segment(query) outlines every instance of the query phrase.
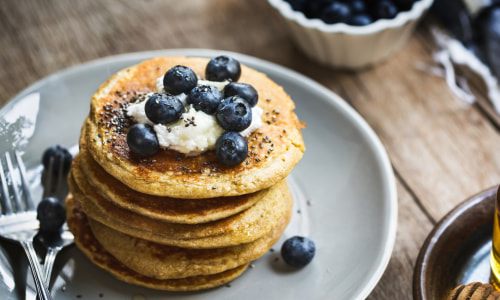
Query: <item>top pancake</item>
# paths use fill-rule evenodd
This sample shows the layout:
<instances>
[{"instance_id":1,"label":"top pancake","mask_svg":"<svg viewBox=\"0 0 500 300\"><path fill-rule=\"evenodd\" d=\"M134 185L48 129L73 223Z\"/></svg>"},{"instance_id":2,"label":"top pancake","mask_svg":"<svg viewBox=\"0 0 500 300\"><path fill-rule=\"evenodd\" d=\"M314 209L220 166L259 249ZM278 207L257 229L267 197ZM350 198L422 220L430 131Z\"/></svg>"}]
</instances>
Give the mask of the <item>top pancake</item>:
<instances>
[{"instance_id":1,"label":"top pancake","mask_svg":"<svg viewBox=\"0 0 500 300\"><path fill-rule=\"evenodd\" d=\"M135 100L139 94L156 90L156 79L164 75L167 70L176 65L188 66L203 80L208 58L185 57L175 56L154 58L118 72L102 85L92 97L90 114L85 123L85 138L89 151L95 160L110 174L134 190L152 195L194 199L241 195L255 192L271 186L285 178L302 157L305 148L300 130L302 126L293 111L295 107L294 103L282 88L262 73L242 65L242 73L238 82L251 84L259 93L258 105L264 112L262 117L263 125L247 139L249 148L248 158L240 165L232 167L226 166L218 162L213 150L194 157L187 157L180 153L172 150L163 150L151 157L143 158L131 152L126 141L126 132L133 122L126 114L124 107L130 102Z\"/></svg>"}]
</instances>

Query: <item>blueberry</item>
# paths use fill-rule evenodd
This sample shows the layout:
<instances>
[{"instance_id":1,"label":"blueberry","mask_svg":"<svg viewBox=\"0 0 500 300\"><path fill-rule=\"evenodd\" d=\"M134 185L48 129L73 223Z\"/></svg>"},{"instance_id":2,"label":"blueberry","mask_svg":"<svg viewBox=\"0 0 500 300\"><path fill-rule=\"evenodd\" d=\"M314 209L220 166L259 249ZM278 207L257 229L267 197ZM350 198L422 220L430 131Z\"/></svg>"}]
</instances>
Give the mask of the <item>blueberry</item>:
<instances>
[{"instance_id":1,"label":"blueberry","mask_svg":"<svg viewBox=\"0 0 500 300\"><path fill-rule=\"evenodd\" d=\"M363 26L368 25L373 22L373 20L370 15L366 14L356 14L358 15L353 15L352 17L348 19L347 24L355 26Z\"/></svg>"},{"instance_id":2,"label":"blueberry","mask_svg":"<svg viewBox=\"0 0 500 300\"><path fill-rule=\"evenodd\" d=\"M303 11L306 9L308 0L286 0L291 6L293 10L299 11Z\"/></svg>"},{"instance_id":3,"label":"blueberry","mask_svg":"<svg viewBox=\"0 0 500 300\"><path fill-rule=\"evenodd\" d=\"M233 96L224 99L218 107L216 114L216 118L219 124L224 130L229 131L234 131L238 132L243 130L249 127L251 123L252 119L252 111L248 103L242 98L238 96Z\"/></svg>"},{"instance_id":4,"label":"blueberry","mask_svg":"<svg viewBox=\"0 0 500 300\"><path fill-rule=\"evenodd\" d=\"M215 149L217 159L223 164L230 166L234 166L239 164L244 161L248 154L248 146L246 141L243 136L236 132L229 131L224 133L217 139Z\"/></svg>"},{"instance_id":5,"label":"blueberry","mask_svg":"<svg viewBox=\"0 0 500 300\"><path fill-rule=\"evenodd\" d=\"M289 265L293 267L303 267L311 262L315 254L315 246L314 242L310 239L306 237L298 236L293 236L285 241L281 249L281 254L284 261Z\"/></svg>"},{"instance_id":6,"label":"blueberry","mask_svg":"<svg viewBox=\"0 0 500 300\"><path fill-rule=\"evenodd\" d=\"M57 198L51 197L46 197L38 204L37 209L37 218L40 224L40 232L57 232L62 226L66 220L65 209L63 205Z\"/></svg>"},{"instance_id":7,"label":"blueberry","mask_svg":"<svg viewBox=\"0 0 500 300\"><path fill-rule=\"evenodd\" d=\"M399 11L409 10L417 0L327 0L284 0L290 3L294 10L302 11L306 17L311 19L318 18L328 24L341 23L346 23L351 25L360 26L367 25L380 18L394 18Z\"/></svg>"},{"instance_id":8,"label":"blueberry","mask_svg":"<svg viewBox=\"0 0 500 300\"><path fill-rule=\"evenodd\" d=\"M324 0L309 0L303 13L307 16L306 17L314 19L315 18L320 18L322 12L325 6L328 2Z\"/></svg>"},{"instance_id":9,"label":"blueberry","mask_svg":"<svg viewBox=\"0 0 500 300\"><path fill-rule=\"evenodd\" d=\"M195 109L199 111L202 111L208 114L212 114L216 112L217 108L221 102L223 98L222 93L215 87L207 85L202 85L196 87L190 91L187 99L187 103L192 104Z\"/></svg>"},{"instance_id":10,"label":"blueberry","mask_svg":"<svg viewBox=\"0 0 500 300\"><path fill-rule=\"evenodd\" d=\"M390 0L381 0L376 4L375 9L375 13L376 17L386 19L390 19L394 18L397 14L398 10L394 3Z\"/></svg>"},{"instance_id":11,"label":"blueberry","mask_svg":"<svg viewBox=\"0 0 500 300\"><path fill-rule=\"evenodd\" d=\"M258 94L256 90L252 85L244 83L232 82L225 86L223 91L224 95L225 98L236 95L241 97L246 100L250 107L254 107L257 103L258 99Z\"/></svg>"},{"instance_id":12,"label":"blueberry","mask_svg":"<svg viewBox=\"0 0 500 300\"><path fill-rule=\"evenodd\" d=\"M321 14L321 18L324 22L328 24L341 23L345 23L351 16L351 10L348 4L341 2L337 1L333 1L324 8Z\"/></svg>"},{"instance_id":13,"label":"blueberry","mask_svg":"<svg viewBox=\"0 0 500 300\"><path fill-rule=\"evenodd\" d=\"M139 123L132 126L129 130L127 134L127 142L129 147L132 152L144 157L155 155L159 150L159 143L156 135L153 129L149 124Z\"/></svg>"},{"instance_id":14,"label":"blueberry","mask_svg":"<svg viewBox=\"0 0 500 300\"><path fill-rule=\"evenodd\" d=\"M55 145L50 147L45 150L42 156L42 163L45 170L48 170L50 160L53 156L54 160L53 167L53 172L57 172L60 163L62 158L63 164L63 171L66 175L69 171L73 158L71 154L68 149L60 145Z\"/></svg>"},{"instance_id":15,"label":"blueberry","mask_svg":"<svg viewBox=\"0 0 500 300\"><path fill-rule=\"evenodd\" d=\"M351 0L349 3L350 8L351 12L353 15L358 14L363 14L367 13L367 9L366 4L364 0Z\"/></svg>"},{"instance_id":16,"label":"blueberry","mask_svg":"<svg viewBox=\"0 0 500 300\"><path fill-rule=\"evenodd\" d=\"M411 9L416 0L394 0L394 2L400 11L404 11L409 10Z\"/></svg>"},{"instance_id":17,"label":"blueberry","mask_svg":"<svg viewBox=\"0 0 500 300\"><path fill-rule=\"evenodd\" d=\"M206 67L205 75L207 80L214 81L223 81L225 80L236 81L240 78L241 72L240 62L233 58L228 56L223 55L212 58L209 62Z\"/></svg>"},{"instance_id":18,"label":"blueberry","mask_svg":"<svg viewBox=\"0 0 500 300\"><path fill-rule=\"evenodd\" d=\"M145 113L149 120L156 124L169 124L178 120L181 116L184 110L184 107L182 103L176 96L168 94L162 93L155 93L148 99L145 105Z\"/></svg>"},{"instance_id":19,"label":"blueberry","mask_svg":"<svg viewBox=\"0 0 500 300\"><path fill-rule=\"evenodd\" d=\"M167 92L176 95L189 92L192 89L197 86L197 82L198 80L197 76L193 70L185 66L177 65L168 70L165 74L163 80L164 87Z\"/></svg>"}]
</instances>

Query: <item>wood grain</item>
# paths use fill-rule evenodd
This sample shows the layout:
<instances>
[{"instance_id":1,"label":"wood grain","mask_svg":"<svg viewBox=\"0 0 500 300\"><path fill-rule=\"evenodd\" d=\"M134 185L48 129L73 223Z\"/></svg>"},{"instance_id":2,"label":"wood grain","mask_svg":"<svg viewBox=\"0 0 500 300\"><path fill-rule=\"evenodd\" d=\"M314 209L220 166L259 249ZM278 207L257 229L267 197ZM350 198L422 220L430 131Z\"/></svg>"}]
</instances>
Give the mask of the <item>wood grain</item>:
<instances>
[{"instance_id":1,"label":"wood grain","mask_svg":"<svg viewBox=\"0 0 500 300\"><path fill-rule=\"evenodd\" d=\"M194 0L176 1L154 0L107 0L66 1L58 0L1 0L0 8L0 106L30 84L52 73L90 60L123 53L170 48L207 48L233 51L257 57L280 64L312 78L340 95L364 117L381 139L389 154L398 183L399 226L393 255L385 274L368 299L411 299L411 289L413 268L422 242L437 221L456 205L471 195L500 183L500 140L498 131L500 118L492 110L480 82L474 81L471 86L480 104L467 105L450 92L444 79L418 69L416 63L435 65L431 56L437 49L429 29L437 24L428 17L419 27L406 46L398 54L374 68L353 72L327 68L310 61L290 42L285 25L280 22L265 0L248 1L228 0Z\"/></svg>"}]
</instances>

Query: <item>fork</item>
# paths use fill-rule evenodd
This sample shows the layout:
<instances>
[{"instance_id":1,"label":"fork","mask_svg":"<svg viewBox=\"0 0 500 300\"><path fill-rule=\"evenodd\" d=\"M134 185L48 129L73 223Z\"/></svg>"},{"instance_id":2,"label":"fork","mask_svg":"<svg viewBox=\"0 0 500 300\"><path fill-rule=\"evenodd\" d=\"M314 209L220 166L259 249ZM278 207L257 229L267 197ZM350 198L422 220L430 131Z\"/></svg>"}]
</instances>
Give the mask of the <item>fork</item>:
<instances>
[{"instance_id":1,"label":"fork","mask_svg":"<svg viewBox=\"0 0 500 300\"><path fill-rule=\"evenodd\" d=\"M59 201L64 201L67 194L68 190L64 168L64 158L61 157L57 164L55 157L50 157L47 169L45 175L43 198L52 196L56 197ZM43 265L43 272L45 276L45 281L49 286L54 262L57 255L64 247L71 245L74 241L74 236L65 223L60 234L56 239L44 239L43 236L38 237L47 250ZM59 167L55 170L56 165Z\"/></svg>"},{"instance_id":2,"label":"fork","mask_svg":"<svg viewBox=\"0 0 500 300\"><path fill-rule=\"evenodd\" d=\"M26 178L26 170L19 153L15 152L14 155L17 167L15 169L10 153L6 151L0 159L0 170L1 192L2 196L0 206L2 215L0 217L0 236L20 243L24 250L27 256L39 299L48 300L52 299L51 295L43 278L43 275L39 261L33 245L33 238L37 234L39 227L35 206L29 192L28 184Z\"/></svg>"}]
</instances>

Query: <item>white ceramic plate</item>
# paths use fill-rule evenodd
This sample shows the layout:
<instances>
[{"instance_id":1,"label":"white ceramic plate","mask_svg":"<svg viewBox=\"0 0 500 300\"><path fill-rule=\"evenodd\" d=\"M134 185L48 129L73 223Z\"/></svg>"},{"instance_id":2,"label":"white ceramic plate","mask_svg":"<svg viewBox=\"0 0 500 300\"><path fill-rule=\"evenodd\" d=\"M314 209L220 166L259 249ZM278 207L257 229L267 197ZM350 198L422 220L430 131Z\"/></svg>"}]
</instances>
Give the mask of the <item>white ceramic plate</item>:
<instances>
[{"instance_id":1,"label":"white ceramic plate","mask_svg":"<svg viewBox=\"0 0 500 300\"><path fill-rule=\"evenodd\" d=\"M23 151L36 199L40 196L39 175L40 170L39 161L44 149L55 144L71 147L77 144L80 128L88 111L90 98L99 85L116 71L154 56L167 55L205 56L212 57L224 53L234 56L242 63L261 71L283 86L296 102L298 117L308 125L303 133L307 149L303 159L292 172L292 185L296 203L296 211L290 225L282 238L274 248L228 286L196 293L170 293L142 288L122 283L93 265L74 247L66 252L68 259L54 284L53 293L56 299L74 299L79 296L83 299L324 299L363 299L367 297L381 277L389 261L394 243L397 224L397 200L394 175L387 155L378 138L364 120L338 96L310 79L280 66L244 55L213 50L191 49L176 49L128 54L100 59L56 73L34 84L19 94L0 111L0 138L14 140L15 147ZM300 270L290 270L280 261L279 248L284 239L296 234L308 235L316 242L317 253L311 264ZM3 250L0 254L0 294L16 300L25 290L29 300L34 295L29 272L27 284L13 279L9 259ZM2 142L3 149L11 147L12 142ZM15 268L16 277L21 271ZM10 260L22 252L17 252Z\"/></svg>"}]
</instances>

